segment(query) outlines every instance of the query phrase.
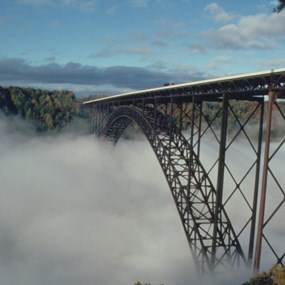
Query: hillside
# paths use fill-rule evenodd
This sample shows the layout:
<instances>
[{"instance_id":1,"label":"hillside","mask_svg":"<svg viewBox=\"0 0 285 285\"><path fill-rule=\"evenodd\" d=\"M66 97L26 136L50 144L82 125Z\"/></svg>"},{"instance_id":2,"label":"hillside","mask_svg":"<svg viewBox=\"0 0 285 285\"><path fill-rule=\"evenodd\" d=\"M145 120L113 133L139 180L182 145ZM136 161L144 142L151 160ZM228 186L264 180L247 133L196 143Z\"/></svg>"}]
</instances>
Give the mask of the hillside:
<instances>
[{"instance_id":1,"label":"hillside","mask_svg":"<svg viewBox=\"0 0 285 285\"><path fill-rule=\"evenodd\" d=\"M67 127L69 123L76 119L82 119L87 120L88 116L88 111L81 107L84 100L90 100L91 96L85 99L77 99L74 93L70 91L51 91L31 88L11 87L0 87L0 111L6 115L16 115L30 122L35 128L36 132L57 131L61 131ZM232 100L229 112L228 128L230 133L240 127L237 124L243 124L249 119L249 126L257 126L259 122L259 112L254 112L256 106L255 102L239 101ZM221 112L221 104L213 102L206 102L203 106L203 116L206 121L211 122L213 128L219 128ZM275 112L272 129L274 137L279 137L284 135L282 118L277 118L281 115L275 106L274 108ZM182 125L183 129L189 128L189 117L183 120ZM285 114L285 104L279 103L280 110ZM182 108L193 108L190 104ZM136 132L138 128L134 127L131 129ZM265 114L267 107L267 102L265 102ZM179 113L173 115L179 117ZM195 120L199 120L198 116ZM237 116L239 121L236 120ZM86 126L88 125L86 120Z\"/></svg>"},{"instance_id":2,"label":"hillside","mask_svg":"<svg viewBox=\"0 0 285 285\"><path fill-rule=\"evenodd\" d=\"M0 109L6 116L17 115L33 124L37 132L42 132L54 130L58 130L59 131L63 129L72 121L76 118L87 119L87 114L81 107L82 100L77 100L75 94L69 91L50 91L30 88L12 87L0 87Z\"/></svg>"}]
</instances>

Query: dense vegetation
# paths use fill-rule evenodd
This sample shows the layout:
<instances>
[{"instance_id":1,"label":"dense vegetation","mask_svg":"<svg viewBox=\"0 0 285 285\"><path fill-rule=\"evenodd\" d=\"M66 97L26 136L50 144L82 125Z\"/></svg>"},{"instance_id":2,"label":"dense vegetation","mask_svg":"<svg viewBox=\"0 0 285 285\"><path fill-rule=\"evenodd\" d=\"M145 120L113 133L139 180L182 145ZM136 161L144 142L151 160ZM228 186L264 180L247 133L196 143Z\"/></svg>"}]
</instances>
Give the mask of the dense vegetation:
<instances>
[{"instance_id":1,"label":"dense vegetation","mask_svg":"<svg viewBox=\"0 0 285 285\"><path fill-rule=\"evenodd\" d=\"M75 94L69 91L50 91L30 88L10 87L0 87L0 110L6 115L17 115L33 123L37 132L42 132L50 130L62 130L69 123L76 118L86 118L87 115L81 107L82 102L76 99Z\"/></svg>"},{"instance_id":2,"label":"dense vegetation","mask_svg":"<svg viewBox=\"0 0 285 285\"><path fill-rule=\"evenodd\" d=\"M268 272L263 272L252 278L248 282L241 284L244 285L285 285L285 269L283 266L275 264Z\"/></svg>"},{"instance_id":3,"label":"dense vegetation","mask_svg":"<svg viewBox=\"0 0 285 285\"><path fill-rule=\"evenodd\" d=\"M0 112L6 115L17 115L23 118L33 124L37 132L56 131L61 131L67 127L69 123L77 119L88 119L88 112L82 106L82 101L93 98L90 95L89 98L78 100L73 92L67 91L51 91L31 88L11 87L0 87ZM254 112L257 103L248 101L237 101L231 100L230 104L228 122L228 129L229 133L238 131L242 125L246 124L246 127L252 127L251 132L256 129L256 134L252 134L257 137L257 127L259 123L259 112ZM202 122L210 124L212 128L216 129L220 128L222 112L221 109L221 103L217 102L204 102L203 107L203 117ZM272 136L277 137L284 135L284 128L282 128L284 120L277 117L279 112L275 106L275 116L272 127ZM184 113L189 114L183 118L182 125L183 129L189 129L189 121L192 117L191 112L192 104L186 104L182 106ZM180 108L174 109L174 116L179 122L180 112ZM279 103L280 110L285 114L285 104ZM195 119L198 124L199 118L199 111L195 111ZM130 128L132 133L137 132L138 127L134 126ZM169 110L162 110L164 112L168 114ZM85 123L87 129L88 123Z\"/></svg>"}]
</instances>

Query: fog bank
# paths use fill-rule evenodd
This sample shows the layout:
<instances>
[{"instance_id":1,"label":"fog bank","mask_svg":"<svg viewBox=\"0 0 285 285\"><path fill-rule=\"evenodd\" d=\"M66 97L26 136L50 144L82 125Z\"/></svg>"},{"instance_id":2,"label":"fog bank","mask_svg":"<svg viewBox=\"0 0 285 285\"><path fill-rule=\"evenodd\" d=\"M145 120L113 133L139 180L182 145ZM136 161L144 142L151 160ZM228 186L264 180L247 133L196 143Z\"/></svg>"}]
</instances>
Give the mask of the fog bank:
<instances>
[{"instance_id":1,"label":"fog bank","mask_svg":"<svg viewBox=\"0 0 285 285\"><path fill-rule=\"evenodd\" d=\"M122 141L113 149L102 142L96 140L94 136L77 136L73 133L57 137L35 137L32 132L24 123L18 120L13 121L0 118L0 179L1 183L0 198L0 284L11 285L19 284L24 285L132 285L136 282L171 285L214 284L213 280L199 280L175 205L159 165L147 141ZM219 276L216 284L239 284L249 278L249 273L230 272L228 276Z\"/></svg>"},{"instance_id":2,"label":"fog bank","mask_svg":"<svg viewBox=\"0 0 285 285\"><path fill-rule=\"evenodd\" d=\"M137 281L170 284L190 284L193 267L191 257L178 215L162 173L155 158L146 142L127 142L120 144L113 150L99 142L92 136L81 136L67 135L57 138L45 137L39 138L33 137L23 122L17 120L13 122L2 119L0 123L0 179L1 183L0 202L0 284L11 285L19 284L32 285L53 284L57 285L102 284L110 285L117 284L133 284Z\"/></svg>"}]
</instances>

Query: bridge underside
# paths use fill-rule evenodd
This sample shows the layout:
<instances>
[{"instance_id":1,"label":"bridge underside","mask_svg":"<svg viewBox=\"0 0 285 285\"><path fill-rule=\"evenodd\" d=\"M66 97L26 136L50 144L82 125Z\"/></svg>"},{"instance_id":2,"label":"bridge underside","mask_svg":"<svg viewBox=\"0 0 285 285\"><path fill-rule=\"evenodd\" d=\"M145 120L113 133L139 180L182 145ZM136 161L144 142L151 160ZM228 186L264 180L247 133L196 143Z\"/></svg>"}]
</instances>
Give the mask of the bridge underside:
<instances>
[{"instance_id":1,"label":"bridge underside","mask_svg":"<svg viewBox=\"0 0 285 285\"><path fill-rule=\"evenodd\" d=\"M114 143L118 141L130 123L135 122L146 136L160 164L167 181L175 203L198 270L202 272L222 271L234 266L253 264L256 269L260 268L261 250L266 245L265 252L273 257L271 261L284 265L285 248L275 243L270 234L270 225L284 217L285 188L273 167L273 163L278 159L285 141L284 137L285 105L282 101L285 97L285 70L276 74L267 74L243 78L235 78L204 82L198 84L180 85L136 92L124 95L104 98L87 102L86 106L90 108L90 131ZM266 209L267 191L278 198ZM236 168L236 161L240 161L240 168Z\"/></svg>"}]
</instances>

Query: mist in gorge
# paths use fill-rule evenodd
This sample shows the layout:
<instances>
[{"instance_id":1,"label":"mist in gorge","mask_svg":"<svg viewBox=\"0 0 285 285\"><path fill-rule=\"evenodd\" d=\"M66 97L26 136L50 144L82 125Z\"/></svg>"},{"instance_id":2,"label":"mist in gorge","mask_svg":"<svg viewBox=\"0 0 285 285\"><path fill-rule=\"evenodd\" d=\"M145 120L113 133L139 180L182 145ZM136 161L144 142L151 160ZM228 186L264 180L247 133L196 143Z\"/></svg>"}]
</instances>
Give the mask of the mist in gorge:
<instances>
[{"instance_id":1,"label":"mist in gorge","mask_svg":"<svg viewBox=\"0 0 285 285\"><path fill-rule=\"evenodd\" d=\"M240 284L250 277L251 271L230 272L226 275L200 279L197 275L195 266L174 202L159 164L146 139L130 140L121 139L115 148L97 140L93 135L76 135L74 132L56 136L35 136L29 126L22 120L0 117L0 179L1 183L0 216L0 284L11 285L19 284L26 285L76 285L81 284L132 285L137 282L168 285L207 284ZM209 147L204 149L204 160L214 160L214 150Z\"/></svg>"},{"instance_id":2,"label":"mist in gorge","mask_svg":"<svg viewBox=\"0 0 285 285\"><path fill-rule=\"evenodd\" d=\"M57 137L33 137L25 124L17 119L13 122L0 118L0 163L1 189L0 226L1 230L0 247L0 284L17 284L30 285L53 284L64 285L87 284L133 284L138 281L171 284L188 284L193 276L189 276L189 271L193 270L193 263L173 201L161 171L146 141L120 143L115 149L111 149L91 136L66 135Z\"/></svg>"}]
</instances>

